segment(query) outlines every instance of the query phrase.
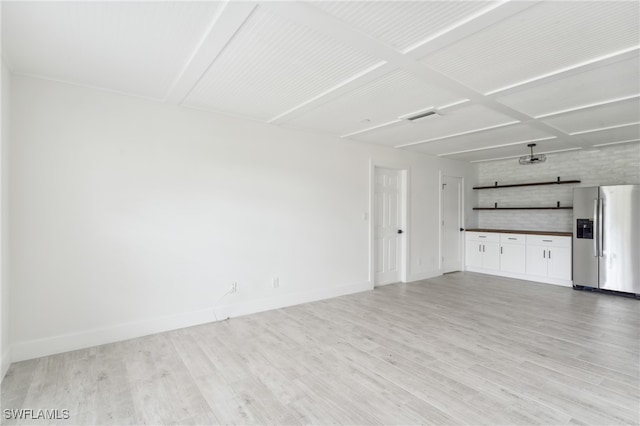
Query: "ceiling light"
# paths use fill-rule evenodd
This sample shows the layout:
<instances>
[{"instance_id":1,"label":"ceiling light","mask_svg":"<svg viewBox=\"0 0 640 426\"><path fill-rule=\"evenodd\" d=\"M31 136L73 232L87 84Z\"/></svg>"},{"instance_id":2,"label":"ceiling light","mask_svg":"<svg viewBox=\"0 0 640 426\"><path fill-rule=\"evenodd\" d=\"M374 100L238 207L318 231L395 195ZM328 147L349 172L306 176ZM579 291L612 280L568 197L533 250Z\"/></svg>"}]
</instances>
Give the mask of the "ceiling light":
<instances>
[{"instance_id":1,"label":"ceiling light","mask_svg":"<svg viewBox=\"0 0 640 426\"><path fill-rule=\"evenodd\" d=\"M527 165L538 164L546 161L546 156L543 154L533 155L533 149L536 145L535 143L531 143L526 145L531 149L531 154L519 157L519 164L523 165Z\"/></svg>"}]
</instances>

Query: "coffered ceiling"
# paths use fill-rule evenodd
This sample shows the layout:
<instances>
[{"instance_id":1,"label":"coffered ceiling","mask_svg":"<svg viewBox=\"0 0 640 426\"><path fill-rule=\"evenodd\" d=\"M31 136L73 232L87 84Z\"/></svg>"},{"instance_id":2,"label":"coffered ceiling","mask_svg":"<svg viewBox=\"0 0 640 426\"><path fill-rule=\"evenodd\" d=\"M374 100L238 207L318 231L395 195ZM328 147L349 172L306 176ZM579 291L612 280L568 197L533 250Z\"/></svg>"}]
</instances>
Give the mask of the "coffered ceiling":
<instances>
[{"instance_id":1,"label":"coffered ceiling","mask_svg":"<svg viewBox=\"0 0 640 426\"><path fill-rule=\"evenodd\" d=\"M640 142L640 5L639 1L418 1L334 2L2 2L2 44L4 60L15 73L99 88L343 138L466 161L484 161L527 154L526 143L536 142L540 153L581 149L606 144ZM436 113L412 122L405 118L428 109Z\"/></svg>"}]
</instances>

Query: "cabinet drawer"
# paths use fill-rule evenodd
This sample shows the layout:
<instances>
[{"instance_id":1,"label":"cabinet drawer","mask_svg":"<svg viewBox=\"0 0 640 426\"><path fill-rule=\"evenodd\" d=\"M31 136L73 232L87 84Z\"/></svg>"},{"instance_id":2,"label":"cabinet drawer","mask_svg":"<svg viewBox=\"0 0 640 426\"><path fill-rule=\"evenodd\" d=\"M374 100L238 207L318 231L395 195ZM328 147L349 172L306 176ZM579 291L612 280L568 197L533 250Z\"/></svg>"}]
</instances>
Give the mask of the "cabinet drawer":
<instances>
[{"instance_id":1,"label":"cabinet drawer","mask_svg":"<svg viewBox=\"0 0 640 426\"><path fill-rule=\"evenodd\" d=\"M500 241L503 245L504 243L511 244L515 244L524 245L526 241L526 235L522 234L500 234Z\"/></svg>"},{"instance_id":2,"label":"cabinet drawer","mask_svg":"<svg viewBox=\"0 0 640 426\"><path fill-rule=\"evenodd\" d=\"M476 241L495 242L499 242L500 234L496 233L490 233L470 232L466 232L466 241Z\"/></svg>"},{"instance_id":3,"label":"cabinet drawer","mask_svg":"<svg viewBox=\"0 0 640 426\"><path fill-rule=\"evenodd\" d=\"M572 238L563 236L560 237L556 236L532 235L527 235L526 238L527 244L537 245L541 246L560 247L571 247L572 242Z\"/></svg>"}]
</instances>

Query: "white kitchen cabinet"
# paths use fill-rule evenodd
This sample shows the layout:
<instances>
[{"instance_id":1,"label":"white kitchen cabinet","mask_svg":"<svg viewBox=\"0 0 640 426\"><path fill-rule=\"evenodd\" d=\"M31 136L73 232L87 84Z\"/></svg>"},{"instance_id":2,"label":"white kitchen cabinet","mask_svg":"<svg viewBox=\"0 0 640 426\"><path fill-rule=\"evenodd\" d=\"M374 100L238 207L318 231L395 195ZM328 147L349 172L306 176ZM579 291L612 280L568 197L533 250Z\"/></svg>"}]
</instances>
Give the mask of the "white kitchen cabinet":
<instances>
[{"instance_id":1,"label":"white kitchen cabinet","mask_svg":"<svg viewBox=\"0 0 640 426\"><path fill-rule=\"evenodd\" d=\"M543 246L529 245L528 244L526 252L526 273L530 275L541 276L547 276L548 266L548 262L546 252L547 248Z\"/></svg>"},{"instance_id":2,"label":"white kitchen cabinet","mask_svg":"<svg viewBox=\"0 0 640 426\"><path fill-rule=\"evenodd\" d=\"M572 277L572 266L571 237L553 237L532 235L527 237L527 258L526 273L530 275L556 280L565 281L564 284L570 285Z\"/></svg>"},{"instance_id":3,"label":"white kitchen cabinet","mask_svg":"<svg viewBox=\"0 0 640 426\"><path fill-rule=\"evenodd\" d=\"M483 244L483 267L487 269L498 270L500 267L500 247L499 243L495 242L487 242Z\"/></svg>"},{"instance_id":4,"label":"white kitchen cabinet","mask_svg":"<svg viewBox=\"0 0 640 426\"><path fill-rule=\"evenodd\" d=\"M552 278L571 280L572 278L572 253L570 248L562 247L549 248L548 255L548 276Z\"/></svg>"},{"instance_id":5,"label":"white kitchen cabinet","mask_svg":"<svg viewBox=\"0 0 640 426\"><path fill-rule=\"evenodd\" d=\"M491 270L499 270L500 264L500 257L499 234L468 232L466 235L466 263L468 267Z\"/></svg>"},{"instance_id":6,"label":"white kitchen cabinet","mask_svg":"<svg viewBox=\"0 0 640 426\"><path fill-rule=\"evenodd\" d=\"M466 236L466 270L471 271L560 285L572 286L572 239L568 236L555 236L506 233L479 232L467 231Z\"/></svg>"},{"instance_id":7,"label":"white kitchen cabinet","mask_svg":"<svg viewBox=\"0 0 640 426\"><path fill-rule=\"evenodd\" d=\"M466 254L465 258L467 267L474 267L481 268L483 264L483 260L482 243L477 241L469 240L467 238L466 247Z\"/></svg>"},{"instance_id":8,"label":"white kitchen cabinet","mask_svg":"<svg viewBox=\"0 0 640 426\"><path fill-rule=\"evenodd\" d=\"M514 273L526 273L526 256L525 235L519 234L500 234L500 270L502 271Z\"/></svg>"}]
</instances>

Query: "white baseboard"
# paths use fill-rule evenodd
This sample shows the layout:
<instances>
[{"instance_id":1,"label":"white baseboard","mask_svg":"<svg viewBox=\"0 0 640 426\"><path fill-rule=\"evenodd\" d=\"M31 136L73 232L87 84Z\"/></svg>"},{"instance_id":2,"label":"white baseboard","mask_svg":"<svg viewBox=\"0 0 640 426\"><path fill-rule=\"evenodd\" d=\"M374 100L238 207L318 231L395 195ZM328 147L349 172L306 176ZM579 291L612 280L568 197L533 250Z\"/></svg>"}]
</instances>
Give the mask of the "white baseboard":
<instances>
[{"instance_id":1,"label":"white baseboard","mask_svg":"<svg viewBox=\"0 0 640 426\"><path fill-rule=\"evenodd\" d=\"M429 279L432 278L443 275L441 270L432 270L430 271L418 272L410 274L407 280L407 282L411 282Z\"/></svg>"},{"instance_id":2,"label":"white baseboard","mask_svg":"<svg viewBox=\"0 0 640 426\"><path fill-rule=\"evenodd\" d=\"M260 312L321 300L365 291L373 289L370 282L345 285L337 287L317 289L311 291L291 293L267 298L257 299L236 304L224 305L216 308L217 317L221 319L231 318L245 315Z\"/></svg>"},{"instance_id":3,"label":"white baseboard","mask_svg":"<svg viewBox=\"0 0 640 426\"><path fill-rule=\"evenodd\" d=\"M400 283L404 283L407 281L400 281L396 282L390 282L382 284L378 283L374 284L374 287L377 288Z\"/></svg>"},{"instance_id":4,"label":"white baseboard","mask_svg":"<svg viewBox=\"0 0 640 426\"><path fill-rule=\"evenodd\" d=\"M115 342L167 331L213 322L215 319L212 307L203 310L115 325L107 327L45 338L12 343L11 351L12 361L15 362ZM267 298L253 300L216 307L216 315L219 320L320 300L366 291L372 288L370 281L302 292L289 293Z\"/></svg>"},{"instance_id":5,"label":"white baseboard","mask_svg":"<svg viewBox=\"0 0 640 426\"><path fill-rule=\"evenodd\" d=\"M472 267L467 266L465 271L474 272L504 277L519 279L529 281L538 282L569 287L572 287L573 283L572 280L566 280L532 275L508 272L504 271Z\"/></svg>"},{"instance_id":6,"label":"white baseboard","mask_svg":"<svg viewBox=\"0 0 640 426\"><path fill-rule=\"evenodd\" d=\"M8 348L2 352L1 356L0 367L0 382L3 380L10 366L12 361L11 358L11 349L10 347Z\"/></svg>"}]
</instances>

